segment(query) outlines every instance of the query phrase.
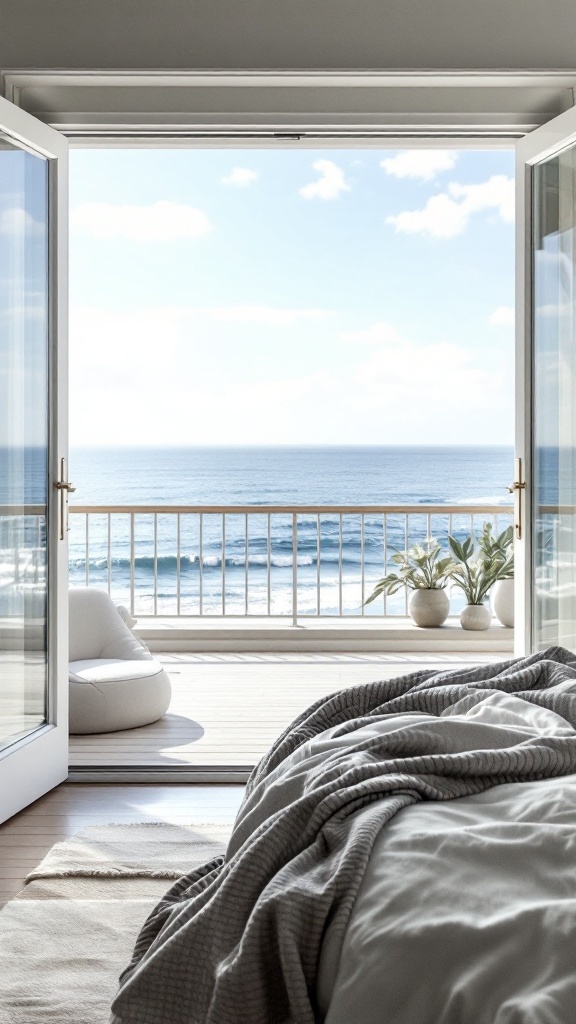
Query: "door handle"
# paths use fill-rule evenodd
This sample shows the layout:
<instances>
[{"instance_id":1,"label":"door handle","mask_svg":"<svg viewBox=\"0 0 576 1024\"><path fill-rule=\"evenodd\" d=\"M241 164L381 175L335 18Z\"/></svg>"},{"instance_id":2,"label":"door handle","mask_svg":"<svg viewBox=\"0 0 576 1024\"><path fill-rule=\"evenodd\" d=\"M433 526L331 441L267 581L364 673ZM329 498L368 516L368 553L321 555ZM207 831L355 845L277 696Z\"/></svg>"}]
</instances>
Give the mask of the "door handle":
<instances>
[{"instance_id":1,"label":"door handle","mask_svg":"<svg viewBox=\"0 0 576 1024\"><path fill-rule=\"evenodd\" d=\"M508 488L509 493L514 494L514 517L516 537L519 541L522 537L523 528L522 509L522 493L526 488L526 483L523 479L523 474L522 459L519 458L515 460L515 480Z\"/></svg>"},{"instance_id":2,"label":"door handle","mask_svg":"<svg viewBox=\"0 0 576 1024\"><path fill-rule=\"evenodd\" d=\"M66 479L66 460L62 457L60 465L60 479L54 485L56 489L60 492L60 539L64 540L66 534L70 529L68 521L68 497L69 493L75 492L76 488Z\"/></svg>"}]
</instances>

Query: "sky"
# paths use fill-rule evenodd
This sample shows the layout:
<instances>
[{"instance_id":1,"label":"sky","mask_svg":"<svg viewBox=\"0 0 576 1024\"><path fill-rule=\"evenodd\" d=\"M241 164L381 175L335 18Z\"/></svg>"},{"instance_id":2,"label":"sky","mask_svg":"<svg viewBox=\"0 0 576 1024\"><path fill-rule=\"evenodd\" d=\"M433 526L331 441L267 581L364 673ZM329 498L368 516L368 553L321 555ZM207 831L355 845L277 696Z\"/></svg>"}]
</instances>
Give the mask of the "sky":
<instances>
[{"instance_id":1,"label":"sky","mask_svg":"<svg viewBox=\"0 0 576 1024\"><path fill-rule=\"evenodd\" d=\"M45 159L14 147L5 142L0 147L0 448L28 445L46 446L48 434L48 360L47 356L48 314L47 276L48 272L48 251L46 227L48 211L48 167ZM18 474L14 461L10 473L18 476L24 471L21 463Z\"/></svg>"},{"instance_id":2,"label":"sky","mask_svg":"<svg viewBox=\"0 0 576 1024\"><path fill-rule=\"evenodd\" d=\"M513 150L369 149L304 149L78 150L71 151L70 350L70 440L72 445L319 444L512 444L514 412L514 215Z\"/></svg>"}]
</instances>

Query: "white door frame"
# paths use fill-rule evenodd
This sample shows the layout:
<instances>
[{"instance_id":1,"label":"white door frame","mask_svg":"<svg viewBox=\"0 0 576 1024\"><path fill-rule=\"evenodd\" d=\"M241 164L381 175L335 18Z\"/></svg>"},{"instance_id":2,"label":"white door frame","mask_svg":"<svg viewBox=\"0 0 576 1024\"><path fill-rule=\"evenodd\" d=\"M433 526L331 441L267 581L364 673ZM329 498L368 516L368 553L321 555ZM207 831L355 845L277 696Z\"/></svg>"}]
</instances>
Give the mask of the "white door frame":
<instances>
[{"instance_id":1,"label":"white door frame","mask_svg":"<svg viewBox=\"0 0 576 1024\"><path fill-rule=\"evenodd\" d=\"M0 128L12 141L48 158L49 278L48 285L49 307L49 400L47 522L48 586L48 691L46 724L0 752L0 821L9 817L67 778L68 770L68 564L66 529L61 541L60 502L56 485L60 478L61 459L67 459L68 429L67 388L67 332L68 310L67 273L68 231L67 166L68 142L62 135L6 100L0 98Z\"/></svg>"},{"instance_id":2,"label":"white door frame","mask_svg":"<svg viewBox=\"0 0 576 1024\"><path fill-rule=\"evenodd\" d=\"M482 139L490 145L494 139L520 137L573 105L576 69L476 69L425 70L421 69L269 70L239 68L182 70L4 68L0 73L0 81L4 96L49 124L78 140L101 139L122 145L141 138L149 145L162 135L164 145L178 144L179 140L218 138L220 145L237 144L229 136L242 136L245 147L260 139L312 138L320 146L325 135L381 138L397 138L403 143L436 135L444 142L448 136Z\"/></svg>"},{"instance_id":3,"label":"white door frame","mask_svg":"<svg viewBox=\"0 0 576 1024\"><path fill-rule=\"evenodd\" d=\"M524 525L521 538L516 541L515 573L516 577L515 600L517 611L515 629L515 648L518 655L530 653L533 649L532 599L534 586L532 569L533 559L533 546L531 526L533 521L533 382L534 376L533 353L533 270L532 231L533 227L532 186L534 165L553 156L576 142L576 107L573 107L529 134L516 144L516 241L517 251L516 296L516 456L522 460L525 487L517 497Z\"/></svg>"},{"instance_id":4,"label":"white door frame","mask_svg":"<svg viewBox=\"0 0 576 1024\"><path fill-rule=\"evenodd\" d=\"M356 135L348 144L414 146L433 139L442 145L503 145L528 132L518 143L517 202L518 240L516 378L516 455L523 460L525 479L530 482L531 408L531 362L526 340L531 321L530 291L531 265L524 252L531 225L530 210L526 208L531 167L547 148L564 145L567 131L572 131L576 70L459 71L331 72L262 72L230 69L198 72L82 69L74 71L12 69L2 72L3 89L15 104L30 105L45 119L81 145L187 146L194 145L236 146L240 136L244 146L268 144L279 131L276 145L289 147L298 141L280 133L302 125L302 138L319 146L347 145L347 136ZM519 655L531 650L530 581L530 531L526 528L517 550L516 599L516 650ZM343 106L328 119L316 111L317 98L339 88ZM282 114L259 97L271 97L278 88L291 89L292 103ZM127 114L123 98L126 87L142 95L136 113ZM521 499L525 525L529 526L531 511L529 486ZM221 98L208 113L196 96L207 93ZM357 98L370 89L372 99L359 115ZM22 127L42 126L21 109ZM46 139L46 149L55 144L50 140L63 137L53 131ZM61 238L65 209L60 207L58 232ZM241 97L254 96L247 112ZM70 103L84 98L83 110ZM564 109L563 113L547 121L552 112ZM414 114L413 96L420 98ZM477 100L486 95L485 105Z\"/></svg>"}]
</instances>

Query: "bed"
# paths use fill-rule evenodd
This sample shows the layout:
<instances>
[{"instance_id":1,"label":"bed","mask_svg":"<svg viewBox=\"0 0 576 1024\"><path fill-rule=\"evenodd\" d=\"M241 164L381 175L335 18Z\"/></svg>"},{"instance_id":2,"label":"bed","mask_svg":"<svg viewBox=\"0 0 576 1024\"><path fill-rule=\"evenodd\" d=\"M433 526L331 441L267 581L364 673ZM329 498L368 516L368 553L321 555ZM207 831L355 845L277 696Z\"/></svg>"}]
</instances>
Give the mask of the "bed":
<instances>
[{"instance_id":1,"label":"bed","mask_svg":"<svg viewBox=\"0 0 576 1024\"><path fill-rule=\"evenodd\" d=\"M158 905L143 928L113 1004L113 1024L377 1024L572 1024L576 1011L576 656L559 647L525 659L443 673L428 671L341 691L311 707L287 730L253 773L226 854L179 880Z\"/></svg>"}]
</instances>

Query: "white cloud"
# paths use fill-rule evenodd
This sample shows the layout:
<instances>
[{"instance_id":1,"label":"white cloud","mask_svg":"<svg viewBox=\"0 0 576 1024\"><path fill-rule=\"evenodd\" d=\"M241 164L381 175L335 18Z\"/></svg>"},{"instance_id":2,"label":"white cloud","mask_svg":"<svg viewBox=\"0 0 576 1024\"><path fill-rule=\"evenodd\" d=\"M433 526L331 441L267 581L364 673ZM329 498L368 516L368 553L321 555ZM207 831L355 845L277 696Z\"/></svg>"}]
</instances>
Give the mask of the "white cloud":
<instances>
[{"instance_id":1,"label":"white cloud","mask_svg":"<svg viewBox=\"0 0 576 1024\"><path fill-rule=\"evenodd\" d=\"M490 410L513 409L513 389L510 381L510 393L506 394L504 370L490 371L477 364L477 354L448 342L421 346L405 340L400 345L383 347L372 352L370 358L358 367L350 386L350 392L361 396L365 410L379 410L387 423L391 437L400 437L409 430L415 441L431 443L441 434L451 439L456 426L460 443L470 442L479 437L479 419L484 423ZM411 424L405 423L408 410Z\"/></svg>"},{"instance_id":2,"label":"white cloud","mask_svg":"<svg viewBox=\"0 0 576 1024\"><path fill-rule=\"evenodd\" d=\"M312 168L321 175L316 181L300 188L299 193L303 198L308 199L318 198L324 200L330 200L336 198L344 191L350 191L350 187L346 182L343 170L330 160L320 159L313 163Z\"/></svg>"},{"instance_id":3,"label":"white cloud","mask_svg":"<svg viewBox=\"0 0 576 1024\"><path fill-rule=\"evenodd\" d=\"M346 423L362 423L365 431L370 424L374 443L396 444L408 443L453 444L456 423L459 443L478 443L480 421L482 425L484 443L503 443L502 438L512 438L514 398L513 352L504 353L495 369L488 362L482 363L482 354L465 347L446 342L422 344L406 338L392 325L380 322L365 330L349 333L352 340L372 342L376 345L367 358L360 361L347 381L341 399L341 409Z\"/></svg>"},{"instance_id":4,"label":"white cloud","mask_svg":"<svg viewBox=\"0 0 576 1024\"><path fill-rule=\"evenodd\" d=\"M247 306L224 307L208 307L197 310L216 320L238 322L262 323L279 326L289 325L302 320L310 320L315 321L324 319L332 315L330 311L318 309L285 308L257 305L245 305Z\"/></svg>"},{"instance_id":5,"label":"white cloud","mask_svg":"<svg viewBox=\"0 0 576 1024\"><path fill-rule=\"evenodd\" d=\"M0 235L6 235L10 236L26 234L27 235L41 235L44 231L44 225L34 219L30 213L21 207L14 206L0 211Z\"/></svg>"},{"instance_id":6,"label":"white cloud","mask_svg":"<svg viewBox=\"0 0 576 1024\"><path fill-rule=\"evenodd\" d=\"M343 369L335 370L338 361L299 373L300 363L284 374L272 369L269 376L250 363L249 350L243 369L222 367L218 347L224 335L215 333L214 308L160 307L115 312L93 308L73 308L71 320L71 430L74 444L353 444L452 443L457 432L458 443L503 443L513 436L513 354L504 352L495 367L485 355L450 343L422 344L401 337L392 325L381 323L349 334L350 339L377 343L352 349ZM114 417L102 412L114 407Z\"/></svg>"},{"instance_id":7,"label":"white cloud","mask_svg":"<svg viewBox=\"0 0 576 1024\"><path fill-rule=\"evenodd\" d=\"M352 344L341 361L336 350L323 369L318 359L310 370L289 356L282 361L267 361L260 367L250 343L257 330L265 341L275 341L285 325L312 322L311 337L315 337L315 318L329 314L315 309L288 310L269 306L235 307L188 307L165 306L127 309L119 312L95 307L73 307L71 314L71 433L74 444L188 444L327 443L431 444L468 443L502 443L512 436L513 406L513 352L504 350L495 365L490 355L450 343L423 344L403 337L394 326L380 321L365 329L339 336ZM227 351L235 360L235 370L222 368L221 361ZM237 350L237 340L247 348L244 366ZM256 326L241 335L243 323ZM256 309L259 319L247 319ZM105 415L113 407L115 416Z\"/></svg>"},{"instance_id":8,"label":"white cloud","mask_svg":"<svg viewBox=\"0 0 576 1024\"><path fill-rule=\"evenodd\" d=\"M494 175L485 182L477 184L465 184L451 183L448 188L449 193L455 198L460 198L466 210L470 213L488 209L495 209L503 220L507 223L514 223L515 215L515 186L514 179L505 175Z\"/></svg>"},{"instance_id":9,"label":"white cloud","mask_svg":"<svg viewBox=\"0 0 576 1024\"><path fill-rule=\"evenodd\" d=\"M83 385L88 386L102 374L112 386L123 383L130 387L138 387L139 382L154 374L156 367L161 368L168 364L179 342L185 339L184 320L179 309L169 307L143 308L118 311L90 306L73 306L70 310L70 364L75 376Z\"/></svg>"},{"instance_id":10,"label":"white cloud","mask_svg":"<svg viewBox=\"0 0 576 1024\"><path fill-rule=\"evenodd\" d=\"M448 150L427 150L414 149L399 152L396 156L382 160L380 166L390 175L400 178L411 178L426 181L434 179L439 172L450 169L455 165L457 158L457 152Z\"/></svg>"},{"instance_id":11,"label":"white cloud","mask_svg":"<svg viewBox=\"0 0 576 1024\"><path fill-rule=\"evenodd\" d=\"M22 281L15 277L8 275L3 280L9 300L0 307L0 320L14 321L14 330L24 329L25 322L32 320L40 321L45 320L47 313L47 295L45 291L23 287Z\"/></svg>"},{"instance_id":12,"label":"white cloud","mask_svg":"<svg viewBox=\"0 0 576 1024\"><path fill-rule=\"evenodd\" d=\"M133 354L126 355L133 341L138 338L141 345L149 341L153 345L157 344L158 330L164 339L176 334L180 338L188 337L190 330L205 325L207 321L238 323L249 323L276 326L290 325L300 321L322 321L334 315L332 311L312 308L294 308L259 305L226 307L206 306L179 306L143 307L118 311L89 306L76 306L71 309L71 334L84 360L99 356L89 345L89 339L102 337L102 343L111 338L113 349L120 340L118 358L122 359L122 354L131 363Z\"/></svg>"},{"instance_id":13,"label":"white cloud","mask_svg":"<svg viewBox=\"0 0 576 1024\"><path fill-rule=\"evenodd\" d=\"M149 206L117 205L106 203L85 203L78 206L71 213L71 228L85 231L100 240L116 238L139 241L157 241L168 242L185 238L199 238L211 231L212 225L206 214L201 210L192 206L165 201L159 201Z\"/></svg>"},{"instance_id":14,"label":"white cloud","mask_svg":"<svg viewBox=\"0 0 576 1024\"><path fill-rule=\"evenodd\" d=\"M468 222L469 216L461 204L456 203L447 194L439 194L430 198L422 210L406 211L386 217L386 223L393 225L397 233L410 234L424 234L432 237L443 238L451 238L455 237L463 232Z\"/></svg>"},{"instance_id":15,"label":"white cloud","mask_svg":"<svg viewBox=\"0 0 576 1024\"><path fill-rule=\"evenodd\" d=\"M324 320L332 315L330 311L260 306L218 307L191 307L181 306L143 307L118 311L90 306L73 306L70 312L70 353L71 375L76 383L71 390L71 403L82 402L82 393L105 383L107 387L127 387L127 401L139 389L167 377L174 378L182 368L183 362L191 358L198 343L204 345L204 339L212 336L215 328L208 325L220 322L260 324L269 327L283 327L299 322ZM176 354L180 354L180 368L175 367Z\"/></svg>"},{"instance_id":16,"label":"white cloud","mask_svg":"<svg viewBox=\"0 0 576 1024\"><path fill-rule=\"evenodd\" d=\"M341 332L340 339L345 342L365 344L399 344L402 340L400 333L396 327L383 321L376 323L367 329L353 332Z\"/></svg>"},{"instance_id":17,"label":"white cloud","mask_svg":"<svg viewBox=\"0 0 576 1024\"><path fill-rule=\"evenodd\" d=\"M230 372L220 366L217 350L211 361L206 354L205 333L206 319L198 320L197 311L166 307L116 312L90 307L75 307L71 312L70 341L70 418L73 444L120 444L133 445L282 443L293 429L298 437L296 443L305 443L307 430L321 434L327 409L333 407L333 392L340 386L328 372L312 372L271 379L250 379L250 363L247 367L248 378L239 378L237 369ZM114 407L114 417L105 415L103 409ZM295 413L300 421L291 421Z\"/></svg>"},{"instance_id":18,"label":"white cloud","mask_svg":"<svg viewBox=\"0 0 576 1024\"><path fill-rule=\"evenodd\" d=\"M505 306L498 306L489 317L489 324L497 326L514 326L515 320L515 312L513 307Z\"/></svg>"},{"instance_id":19,"label":"white cloud","mask_svg":"<svg viewBox=\"0 0 576 1024\"><path fill-rule=\"evenodd\" d=\"M564 302L560 303L546 303L535 306L535 315L540 316L558 318L569 316L569 317L573 317L574 308L572 302Z\"/></svg>"},{"instance_id":20,"label":"white cloud","mask_svg":"<svg viewBox=\"0 0 576 1024\"><path fill-rule=\"evenodd\" d=\"M485 182L479 184L465 185L457 183L450 184L446 193L441 193L430 198L423 209L405 212L387 217L385 222L393 225L398 233L413 234L419 233L438 238L452 238L463 233L472 214L484 210L494 210L505 223L514 223L514 179L503 175L495 175Z\"/></svg>"},{"instance_id":21,"label":"white cloud","mask_svg":"<svg viewBox=\"0 0 576 1024\"><path fill-rule=\"evenodd\" d=\"M221 178L221 184L239 187L246 187L258 179L260 173L248 168L234 167L230 174Z\"/></svg>"},{"instance_id":22,"label":"white cloud","mask_svg":"<svg viewBox=\"0 0 576 1024\"><path fill-rule=\"evenodd\" d=\"M20 330L24 330L27 322L32 321L45 321L47 313L47 308L46 304L26 305L19 305L9 305L0 310L0 320L4 320L11 323L14 331Z\"/></svg>"}]
</instances>

